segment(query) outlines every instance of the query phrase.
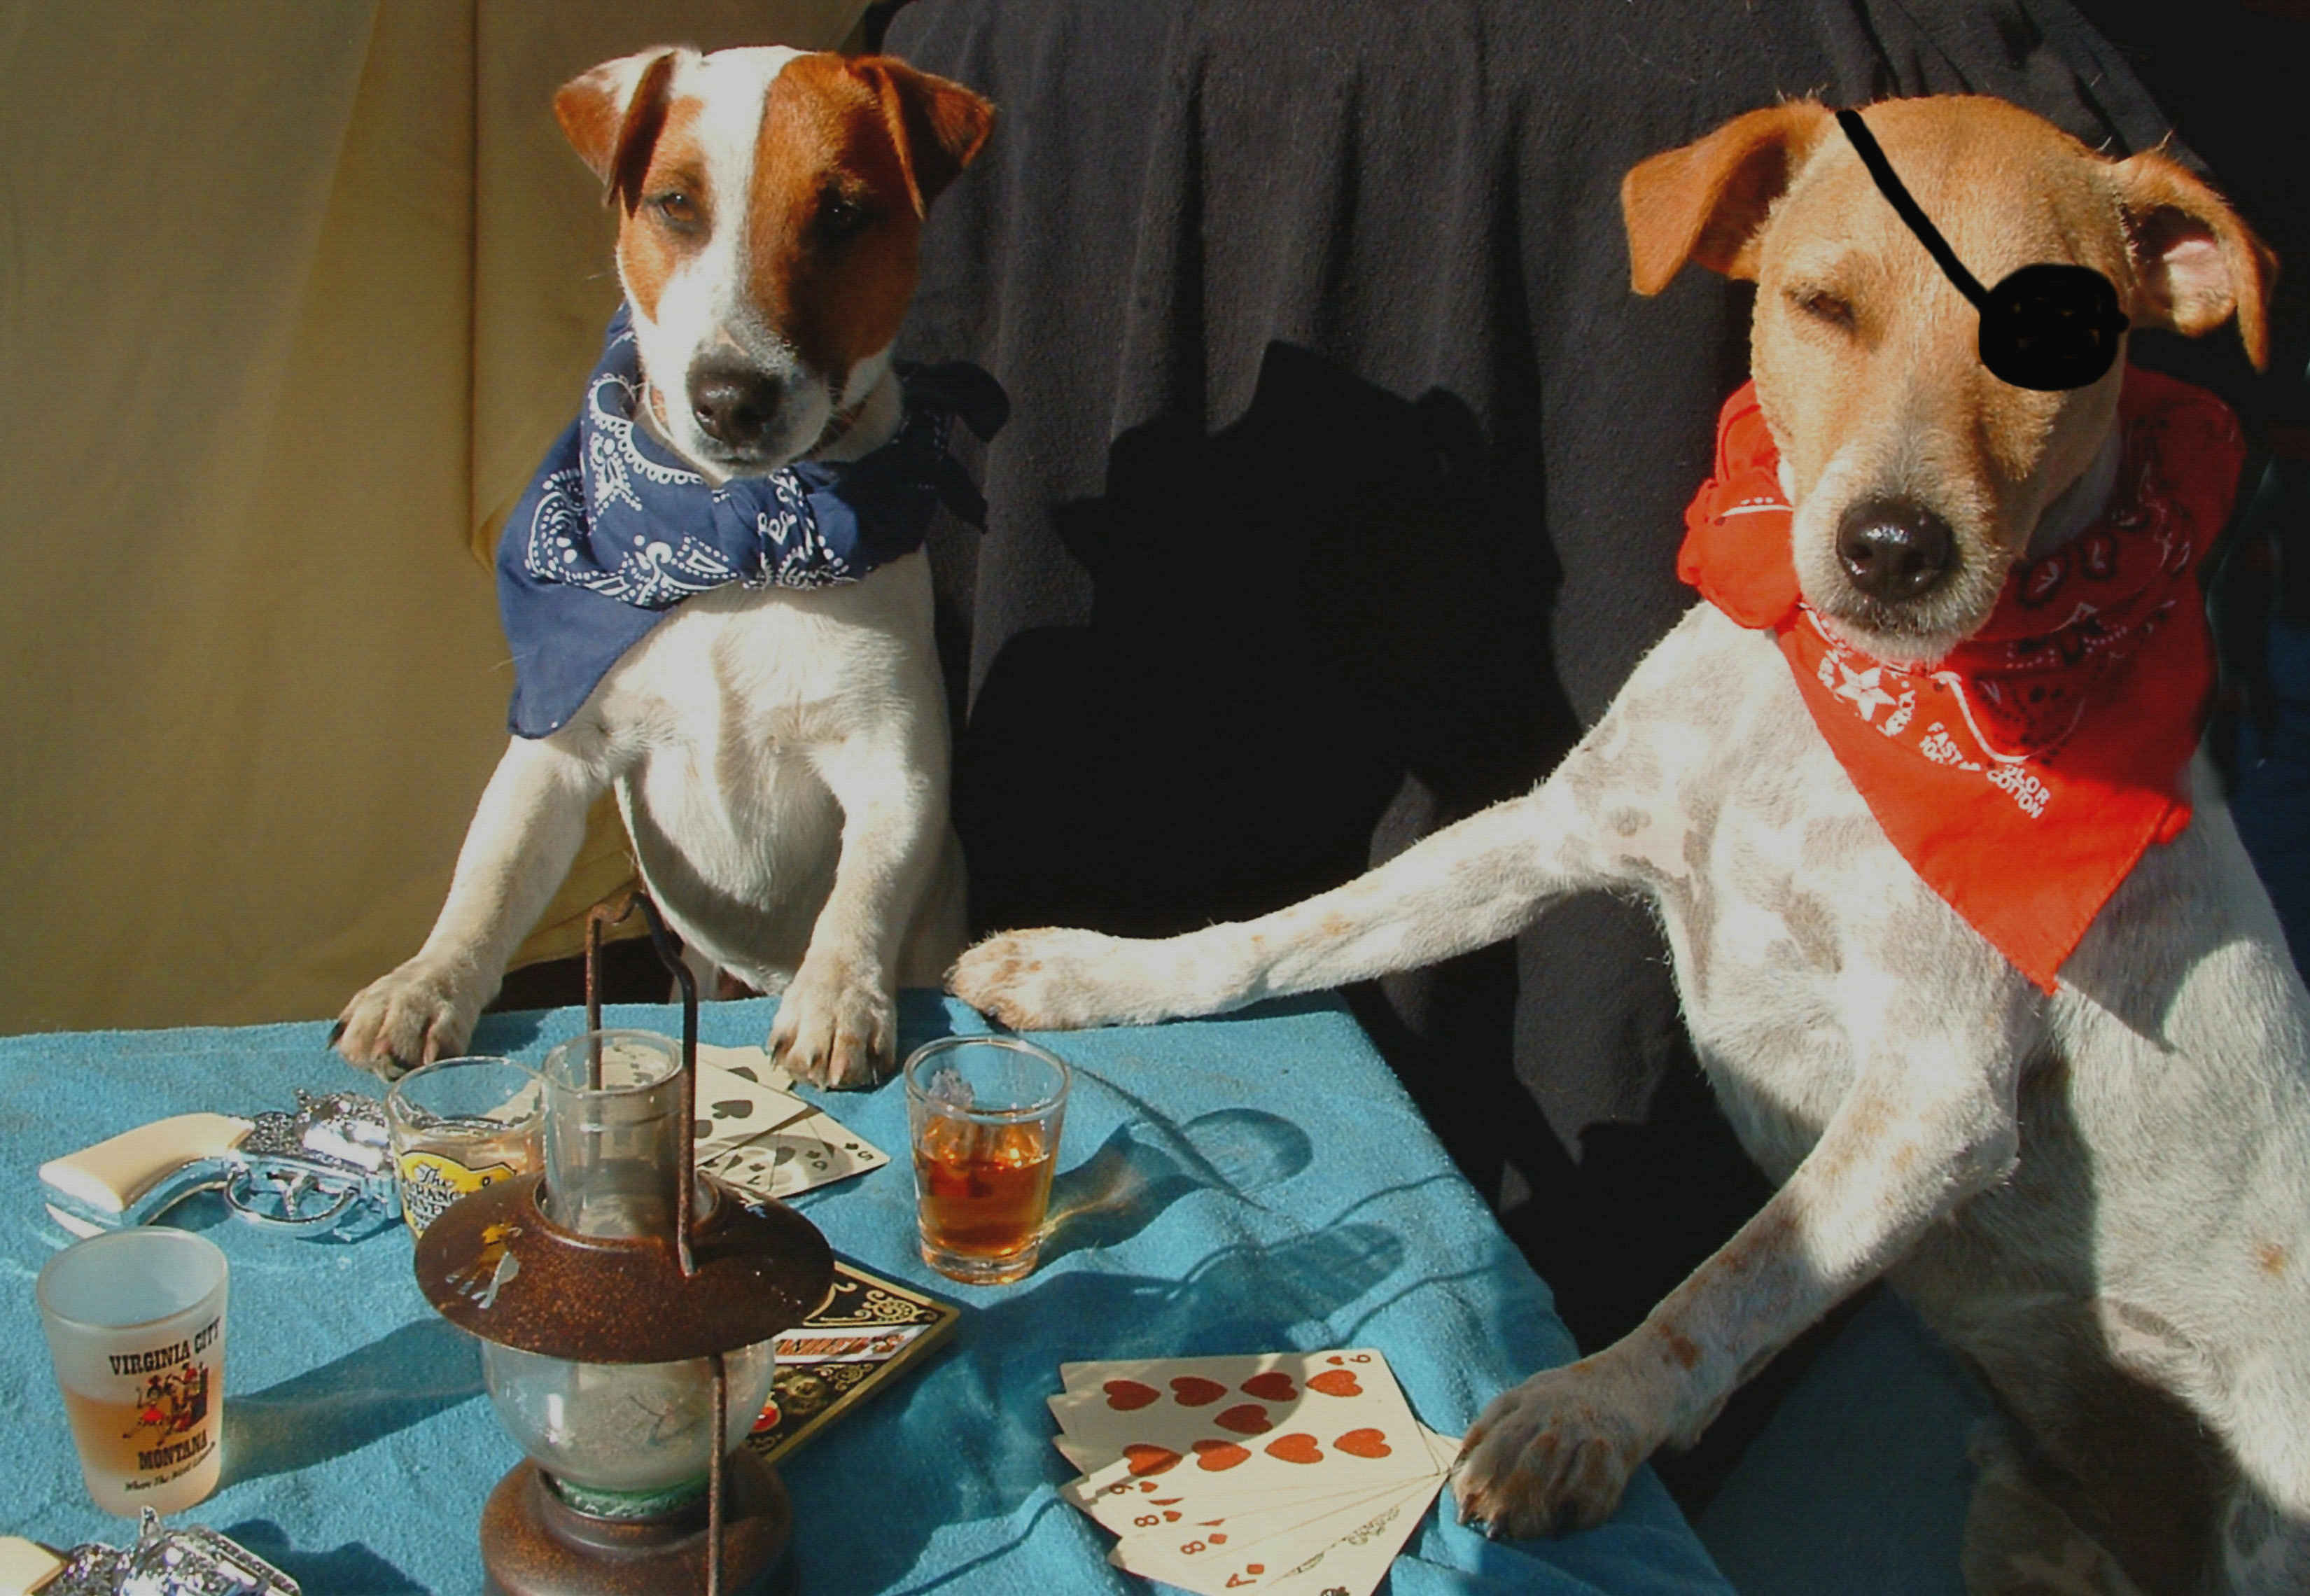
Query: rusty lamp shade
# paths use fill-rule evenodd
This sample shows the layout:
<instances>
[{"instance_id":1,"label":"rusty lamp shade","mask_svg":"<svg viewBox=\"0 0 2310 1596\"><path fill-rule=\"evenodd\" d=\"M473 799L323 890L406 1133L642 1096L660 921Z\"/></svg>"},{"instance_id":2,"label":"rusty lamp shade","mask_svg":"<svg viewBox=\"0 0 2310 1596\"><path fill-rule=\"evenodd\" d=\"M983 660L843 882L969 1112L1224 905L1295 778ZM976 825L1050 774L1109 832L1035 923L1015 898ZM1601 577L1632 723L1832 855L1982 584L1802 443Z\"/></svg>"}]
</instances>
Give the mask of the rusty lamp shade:
<instances>
[{"instance_id":1,"label":"rusty lamp shade","mask_svg":"<svg viewBox=\"0 0 2310 1596\"><path fill-rule=\"evenodd\" d=\"M818 1309L832 1287L832 1254L816 1227L783 1204L749 1200L694 1170L695 992L676 958L685 996L684 1041L600 1028L589 958L589 1031L550 1054L542 1071L547 1099L544 1173L484 1188L451 1204L418 1242L418 1282L437 1310L482 1340L485 1383L499 1417L528 1458L500 1480L482 1514L482 1543L489 1591L502 1596L575 1596L578 1592L754 1592L782 1579L792 1515L777 1477L742 1444L771 1386L775 1336ZM663 957L672 952L653 906L638 896ZM597 909L589 928L589 956L602 927L624 915Z\"/></svg>"}]
</instances>

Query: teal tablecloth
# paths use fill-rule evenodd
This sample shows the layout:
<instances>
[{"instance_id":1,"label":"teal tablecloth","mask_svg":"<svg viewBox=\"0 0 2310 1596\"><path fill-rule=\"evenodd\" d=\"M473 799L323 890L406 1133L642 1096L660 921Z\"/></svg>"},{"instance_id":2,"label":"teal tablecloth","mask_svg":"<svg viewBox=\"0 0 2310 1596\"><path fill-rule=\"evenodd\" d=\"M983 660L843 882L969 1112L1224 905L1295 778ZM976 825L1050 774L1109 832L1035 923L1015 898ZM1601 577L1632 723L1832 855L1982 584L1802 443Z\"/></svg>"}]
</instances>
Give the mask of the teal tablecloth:
<instances>
[{"instance_id":1,"label":"teal tablecloth","mask_svg":"<svg viewBox=\"0 0 2310 1596\"><path fill-rule=\"evenodd\" d=\"M1008 1288L960 1288L932 1275L915 1256L901 1093L824 1095L834 1114L900 1160L798 1201L838 1248L873 1268L965 1302L972 1311L951 1344L909 1382L852 1415L790 1462L802 1592L810 1596L942 1591L962 1596L1068 1596L1149 1589L1103 1561L1109 1539L1055 1496L1065 1469L1044 1404L1062 1360L1363 1344L1384 1348L1420 1417L1453 1435L1502 1386L1573 1353L1546 1291L1453 1167L1345 1011L1310 1001L1268 1005L1230 1019L1046 1037L1079 1071L1065 1130L1056 1207L1073 1210L1033 1277ZM485 1489L517 1456L481 1392L474 1349L429 1310L413 1286L407 1234L396 1227L351 1244L281 1238L233 1222L204 1199L178 1210L174 1222L206 1227L231 1256L224 1488L189 1517L220 1528L283 1566L312 1594L477 1591L474 1524ZM166 1114L287 1107L292 1089L359 1086L312 1025L0 1038L0 1530L58 1545L126 1535L84 1496L37 1323L32 1279L61 1236L41 1211L33 1170L43 1160ZM1495 1545L1431 1514L1391 1575L1395 1596L1453 1592L1728 1592L1700 1545L1648 1470L1608 1526L1559 1541ZM576 1011L487 1018L474 1048L531 1056L581 1028ZM902 1044L985 1026L960 1004L910 993L902 1006ZM768 1000L707 1006L704 1040L758 1044L775 1005ZM627 1007L610 1022L676 1030L673 1010Z\"/></svg>"}]
</instances>

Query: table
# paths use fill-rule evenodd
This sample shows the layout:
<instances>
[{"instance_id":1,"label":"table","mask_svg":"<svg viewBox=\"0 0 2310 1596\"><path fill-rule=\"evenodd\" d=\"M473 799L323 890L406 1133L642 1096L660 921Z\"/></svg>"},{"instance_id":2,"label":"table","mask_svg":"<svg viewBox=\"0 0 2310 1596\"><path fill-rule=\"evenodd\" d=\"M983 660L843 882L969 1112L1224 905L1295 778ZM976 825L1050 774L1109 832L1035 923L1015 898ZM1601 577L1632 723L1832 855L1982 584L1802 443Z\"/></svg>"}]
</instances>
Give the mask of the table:
<instances>
[{"instance_id":1,"label":"table","mask_svg":"<svg viewBox=\"0 0 2310 1596\"><path fill-rule=\"evenodd\" d=\"M799 1589L809 1596L941 1592L964 1596L1064 1596L1151 1589L1104 1563L1108 1538L1055 1495L1067 1477L1044 1404L1062 1360L1369 1344L1385 1349L1417 1412L1438 1430L1457 1435L1498 1389L1574 1353L1545 1289L1449 1162L1376 1053L1339 1003L1310 998L1270 1003L1224 1019L1041 1037L1076 1066L1054 1209L1067 1215L1033 1277L1009 1288L966 1288L936 1277L915 1257L901 1091L812 1095L899 1161L796 1201L841 1253L970 1307L952 1342L918 1374L847 1417L785 1468L796 1508ZM396 1225L353 1242L286 1238L238 1224L205 1197L177 1210L171 1222L205 1229L230 1255L224 1488L189 1517L221 1529L297 1576L308 1594L476 1592L481 1579L473 1528L485 1489L518 1455L482 1395L473 1346L430 1310L413 1285L407 1233ZM32 1279L62 1236L41 1210L34 1170L45 1159L167 1114L288 1107L292 1091L360 1086L314 1024L0 1037L0 1530L58 1545L129 1537L83 1494L37 1322ZM1391 1575L1394 1594L1611 1592L1637 1596L1725 1596L1727 1586L1649 1470L1607 1526L1557 1541L1493 1544L1431 1512ZM579 1011L485 1016L473 1047L534 1059L583 1027ZM902 1047L986 1026L952 999L908 992L899 1006ZM701 1038L744 1046L765 1037L774 1000L705 1005ZM612 1007L606 1022L679 1033L674 1009Z\"/></svg>"}]
</instances>

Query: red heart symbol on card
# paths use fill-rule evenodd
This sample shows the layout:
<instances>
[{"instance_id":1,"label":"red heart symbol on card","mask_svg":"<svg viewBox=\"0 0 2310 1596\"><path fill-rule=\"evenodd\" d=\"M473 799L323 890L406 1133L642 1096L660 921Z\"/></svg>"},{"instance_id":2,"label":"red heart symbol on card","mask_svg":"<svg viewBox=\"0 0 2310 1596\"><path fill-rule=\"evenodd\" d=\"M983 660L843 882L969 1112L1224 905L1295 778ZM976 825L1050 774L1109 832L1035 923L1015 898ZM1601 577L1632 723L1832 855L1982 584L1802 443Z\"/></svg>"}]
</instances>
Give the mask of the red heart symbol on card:
<instances>
[{"instance_id":1,"label":"red heart symbol on card","mask_svg":"<svg viewBox=\"0 0 2310 1596\"><path fill-rule=\"evenodd\" d=\"M1139 1383L1125 1379L1107 1381L1102 1388L1109 1406L1113 1410L1128 1411L1142 1408L1159 1400L1160 1393L1152 1388Z\"/></svg>"},{"instance_id":2,"label":"red heart symbol on card","mask_svg":"<svg viewBox=\"0 0 2310 1596\"><path fill-rule=\"evenodd\" d=\"M1177 1522L1181 1516L1180 1513L1175 1509L1166 1510L1163 1516L1166 1522Z\"/></svg>"},{"instance_id":3,"label":"red heart symbol on card","mask_svg":"<svg viewBox=\"0 0 2310 1596\"><path fill-rule=\"evenodd\" d=\"M1200 1440L1193 1443L1193 1449L1198 1455L1198 1464L1201 1469L1211 1471L1224 1470L1246 1462L1250 1455L1247 1450L1233 1443L1211 1440Z\"/></svg>"},{"instance_id":4,"label":"red heart symbol on card","mask_svg":"<svg viewBox=\"0 0 2310 1596\"><path fill-rule=\"evenodd\" d=\"M1382 1432L1375 1428L1359 1428L1349 1432L1336 1438L1333 1444L1337 1449L1365 1458L1378 1458L1390 1455L1392 1451Z\"/></svg>"},{"instance_id":5,"label":"red heart symbol on card","mask_svg":"<svg viewBox=\"0 0 2310 1596\"><path fill-rule=\"evenodd\" d=\"M1213 1545L1224 1544L1228 1538L1223 1532L1213 1532L1208 1538L1209 1541Z\"/></svg>"},{"instance_id":6,"label":"red heart symbol on card","mask_svg":"<svg viewBox=\"0 0 2310 1596\"><path fill-rule=\"evenodd\" d=\"M1330 1355L1326 1361L1334 1366L1342 1366L1345 1360L1340 1355Z\"/></svg>"},{"instance_id":7,"label":"red heart symbol on card","mask_svg":"<svg viewBox=\"0 0 2310 1596\"><path fill-rule=\"evenodd\" d=\"M1322 1453L1314 1436L1305 1433L1293 1433L1278 1438L1264 1448L1268 1454L1281 1461L1299 1464L1312 1464L1321 1461Z\"/></svg>"},{"instance_id":8,"label":"red heart symbol on card","mask_svg":"<svg viewBox=\"0 0 2310 1596\"><path fill-rule=\"evenodd\" d=\"M1125 1445L1123 1452L1132 1476L1143 1476L1163 1472L1173 1467L1181 1461L1181 1454L1163 1447L1141 1444Z\"/></svg>"},{"instance_id":9,"label":"red heart symbol on card","mask_svg":"<svg viewBox=\"0 0 2310 1596\"><path fill-rule=\"evenodd\" d=\"M1267 1401L1281 1402L1291 1401L1297 1394L1291 1376L1282 1370L1272 1370L1255 1375L1243 1383L1242 1389L1246 1392Z\"/></svg>"},{"instance_id":10,"label":"red heart symbol on card","mask_svg":"<svg viewBox=\"0 0 2310 1596\"><path fill-rule=\"evenodd\" d=\"M1227 1394L1223 1384L1196 1376L1180 1376L1169 1382L1176 1399L1183 1406L1197 1407L1208 1404Z\"/></svg>"},{"instance_id":11,"label":"red heart symbol on card","mask_svg":"<svg viewBox=\"0 0 2310 1596\"><path fill-rule=\"evenodd\" d=\"M1217 1414L1211 1421L1220 1427L1239 1434L1249 1436L1262 1434L1272 1427L1272 1422L1264 1409L1253 1402L1232 1407Z\"/></svg>"},{"instance_id":12,"label":"red heart symbol on card","mask_svg":"<svg viewBox=\"0 0 2310 1596\"><path fill-rule=\"evenodd\" d=\"M1342 1368L1324 1371L1307 1381L1308 1389L1333 1397L1345 1397L1361 1393L1362 1390L1355 1372Z\"/></svg>"},{"instance_id":13,"label":"red heart symbol on card","mask_svg":"<svg viewBox=\"0 0 2310 1596\"><path fill-rule=\"evenodd\" d=\"M1258 1575L1264 1573L1264 1565L1254 1563L1246 1566L1245 1572L1252 1575Z\"/></svg>"}]
</instances>

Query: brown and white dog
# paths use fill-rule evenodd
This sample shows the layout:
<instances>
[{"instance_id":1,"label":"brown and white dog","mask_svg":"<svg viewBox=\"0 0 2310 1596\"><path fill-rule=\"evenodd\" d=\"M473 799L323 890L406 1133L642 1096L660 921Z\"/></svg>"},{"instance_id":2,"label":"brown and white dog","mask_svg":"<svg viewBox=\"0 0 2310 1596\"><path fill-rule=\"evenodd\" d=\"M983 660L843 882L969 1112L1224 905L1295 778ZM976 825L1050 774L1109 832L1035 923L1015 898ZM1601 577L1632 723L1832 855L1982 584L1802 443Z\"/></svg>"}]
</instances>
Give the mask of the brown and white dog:
<instances>
[{"instance_id":1,"label":"brown and white dog","mask_svg":"<svg viewBox=\"0 0 2310 1596\"><path fill-rule=\"evenodd\" d=\"M842 1087L873 1083L892 1063L896 984L934 983L963 942L963 875L948 816L949 741L926 556L919 550L853 583L810 590L723 586L689 600L623 655L573 719L548 737L512 739L465 841L444 910L419 953L352 998L342 1016L338 1045L350 1060L391 1072L457 1050L575 855L593 799L614 788L645 881L689 947L758 989L784 993L769 1044L802 1078ZM917 243L927 206L981 149L993 111L977 94L894 60L760 48L648 50L600 65L563 87L554 107L564 131L621 210L616 260L639 347L647 423L710 482L771 472L798 459L855 460L890 440L902 418L890 351L917 277Z\"/></svg>"},{"instance_id":2,"label":"brown and white dog","mask_svg":"<svg viewBox=\"0 0 2310 1596\"><path fill-rule=\"evenodd\" d=\"M1818 727L1773 637L1700 603L1640 665L1600 724L1540 788L1439 833L1354 882L1272 915L1154 942L1047 929L993 938L960 961L951 990L1016 1027L1062 1028L1211 1011L1428 964L1511 934L1566 894L1601 889L1643 893L1659 906L1693 1040L1737 1132L1780 1188L1766 1207L1621 1341L1501 1394L1469 1432L1455 1480L1463 1516L1517 1536L1599 1522L1654 1448L1690 1442L1743 1378L1841 1297L1882 1273L1984 1374L2011 1423L1986 1438L1964 1557L1974 1591L2310 1591L2310 1002L2203 759L2184 772L2194 815L2178 837L2147 850L2043 992L1924 883L1890 843ZM1891 210L1824 108L1805 102L1759 111L1634 169L1623 189L1637 289L1657 292L1689 261L1757 282L1752 372L1780 460L1796 577L1821 624L1879 659L1935 661L1984 626L2015 562L2054 550L2097 519L2115 478L2119 367L2085 389L2044 394L2006 386L1978 363L1973 312ZM2217 195L2161 155L2106 160L2036 117L1991 100L1952 98L1880 104L1866 118L1919 202L1984 282L2040 261L2089 265L2112 280L2131 324L2203 334L2233 319L2259 362L2271 261ZM1928 578L1896 589L1868 579L1839 533L1866 505L1942 528Z\"/></svg>"}]
</instances>

